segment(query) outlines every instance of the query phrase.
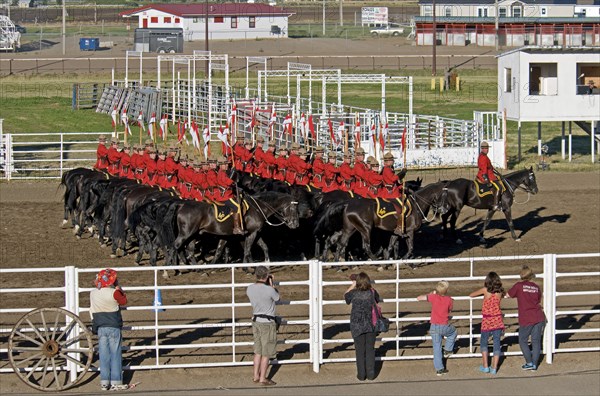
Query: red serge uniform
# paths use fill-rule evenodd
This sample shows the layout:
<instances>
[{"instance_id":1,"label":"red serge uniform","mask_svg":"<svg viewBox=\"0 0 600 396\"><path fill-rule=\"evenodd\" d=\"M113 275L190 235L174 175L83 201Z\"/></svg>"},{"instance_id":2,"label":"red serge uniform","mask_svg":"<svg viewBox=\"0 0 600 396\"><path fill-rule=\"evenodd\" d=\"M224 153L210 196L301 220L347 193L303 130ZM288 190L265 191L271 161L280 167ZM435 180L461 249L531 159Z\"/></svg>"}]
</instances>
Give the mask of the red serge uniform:
<instances>
[{"instance_id":1,"label":"red serge uniform","mask_svg":"<svg viewBox=\"0 0 600 396\"><path fill-rule=\"evenodd\" d=\"M253 156L252 152L244 147L244 151L241 159L242 163L243 171L247 173L251 173L254 172Z\"/></svg>"},{"instance_id":2,"label":"red serge uniform","mask_svg":"<svg viewBox=\"0 0 600 396\"><path fill-rule=\"evenodd\" d=\"M367 184L367 198L377 198L379 195L379 191L383 178L381 175L372 170L368 170L365 174L365 180Z\"/></svg>"},{"instance_id":3,"label":"red serge uniform","mask_svg":"<svg viewBox=\"0 0 600 396\"><path fill-rule=\"evenodd\" d=\"M131 163L132 157L128 156L130 155L122 151L120 161L120 171L119 176L123 178L133 179L133 175Z\"/></svg>"},{"instance_id":4,"label":"red serge uniform","mask_svg":"<svg viewBox=\"0 0 600 396\"><path fill-rule=\"evenodd\" d=\"M367 184L365 180L365 175L368 170L365 163L363 161L359 161L355 163L353 170L354 172L354 181L352 185L352 191L357 194L363 197L367 197L368 193L367 188Z\"/></svg>"},{"instance_id":5,"label":"red serge uniform","mask_svg":"<svg viewBox=\"0 0 600 396\"><path fill-rule=\"evenodd\" d=\"M287 161L286 173L285 177L285 181L289 183L290 184L294 184L296 177L296 173L297 173L296 169L302 165L299 165L299 161L302 161L298 155L296 154L291 153L288 158Z\"/></svg>"},{"instance_id":6,"label":"red serge uniform","mask_svg":"<svg viewBox=\"0 0 600 396\"><path fill-rule=\"evenodd\" d=\"M179 185L179 190L182 198L187 199L191 199L193 196L192 192L193 190L193 183L195 176L194 171L192 167L186 167L180 166L178 172L180 184Z\"/></svg>"},{"instance_id":7,"label":"red serge uniform","mask_svg":"<svg viewBox=\"0 0 600 396\"><path fill-rule=\"evenodd\" d=\"M486 154L480 153L478 160L478 166L479 170L477 176L478 181L483 183L487 183L484 177L486 174L489 182L498 180L493 172L494 169L489 158L488 158Z\"/></svg>"},{"instance_id":8,"label":"red serge uniform","mask_svg":"<svg viewBox=\"0 0 600 396\"><path fill-rule=\"evenodd\" d=\"M388 199L399 198L401 195L399 181L398 177L390 166L384 166L382 173L382 178L383 188L380 189L378 196L381 198Z\"/></svg>"},{"instance_id":9,"label":"red serge uniform","mask_svg":"<svg viewBox=\"0 0 600 396\"><path fill-rule=\"evenodd\" d=\"M285 157L285 156L280 155L276 160L277 170L273 177L273 179L283 181L287 180L286 179L287 165L288 161Z\"/></svg>"},{"instance_id":10,"label":"red serge uniform","mask_svg":"<svg viewBox=\"0 0 600 396\"><path fill-rule=\"evenodd\" d=\"M112 144L111 146L108 150L108 171L111 175L116 176L118 176L120 171L119 164L121 158L121 154Z\"/></svg>"},{"instance_id":11,"label":"red serge uniform","mask_svg":"<svg viewBox=\"0 0 600 396\"><path fill-rule=\"evenodd\" d=\"M179 166L171 156L166 158L164 165L165 177L163 185L164 188L171 188L177 186L177 174Z\"/></svg>"},{"instance_id":12,"label":"red serge uniform","mask_svg":"<svg viewBox=\"0 0 600 396\"><path fill-rule=\"evenodd\" d=\"M209 169L206 173L206 183L205 187L206 193L205 191L204 197L211 200L216 200L215 196L221 194L217 191L217 172L213 169Z\"/></svg>"},{"instance_id":13,"label":"red serge uniform","mask_svg":"<svg viewBox=\"0 0 600 396\"><path fill-rule=\"evenodd\" d=\"M294 164L294 168L296 172L295 184L305 186L309 184L310 180L310 173L311 165L301 158Z\"/></svg>"},{"instance_id":14,"label":"red serge uniform","mask_svg":"<svg viewBox=\"0 0 600 396\"><path fill-rule=\"evenodd\" d=\"M192 194L192 198L198 201L202 201L204 197L202 192L206 183L206 173L201 170L195 170L193 175L193 179L192 181L193 185Z\"/></svg>"},{"instance_id":15,"label":"red serge uniform","mask_svg":"<svg viewBox=\"0 0 600 396\"><path fill-rule=\"evenodd\" d=\"M254 164L253 169L254 167L253 171L258 173L258 169L263 160L265 153L262 148L258 145L257 145L254 151L253 160Z\"/></svg>"},{"instance_id":16,"label":"red serge uniform","mask_svg":"<svg viewBox=\"0 0 600 396\"><path fill-rule=\"evenodd\" d=\"M143 175L144 168L144 164L142 156L137 153L137 151L133 151L135 152L131 155L130 164L132 173L134 178L140 180L142 179Z\"/></svg>"},{"instance_id":17,"label":"red serge uniform","mask_svg":"<svg viewBox=\"0 0 600 396\"><path fill-rule=\"evenodd\" d=\"M157 172L156 183L159 187L165 188L164 184L165 180L165 160L159 158L156 162L156 168Z\"/></svg>"},{"instance_id":18,"label":"red serge uniform","mask_svg":"<svg viewBox=\"0 0 600 396\"><path fill-rule=\"evenodd\" d=\"M99 143L97 150L97 160L94 166L95 169L102 170L107 170L108 166L108 150L105 145L104 143Z\"/></svg>"},{"instance_id":19,"label":"red serge uniform","mask_svg":"<svg viewBox=\"0 0 600 396\"><path fill-rule=\"evenodd\" d=\"M319 158L315 158L312 165L313 172L312 177L312 185L317 188L323 188L324 184L324 176L325 168L326 164Z\"/></svg>"},{"instance_id":20,"label":"red serge uniform","mask_svg":"<svg viewBox=\"0 0 600 396\"><path fill-rule=\"evenodd\" d=\"M336 181L337 176L339 173L339 169L334 165L328 162L324 165L325 169L324 174L324 178L322 192L329 192L339 190L339 186Z\"/></svg>"},{"instance_id":21,"label":"red serge uniform","mask_svg":"<svg viewBox=\"0 0 600 396\"><path fill-rule=\"evenodd\" d=\"M231 186L234 184L234 181L228 177L226 172L223 170L219 170L217 174L217 186L218 190L214 197L216 201L220 202L224 202L229 200L229 199L233 198L233 194Z\"/></svg>"},{"instance_id":22,"label":"red serge uniform","mask_svg":"<svg viewBox=\"0 0 600 396\"><path fill-rule=\"evenodd\" d=\"M257 173L264 178L273 178L275 170L277 163L277 159L272 151L268 150L268 151L264 152L262 157L262 161L260 163L258 168Z\"/></svg>"},{"instance_id":23,"label":"red serge uniform","mask_svg":"<svg viewBox=\"0 0 600 396\"><path fill-rule=\"evenodd\" d=\"M156 183L157 163L148 156L148 160L146 163L145 172L142 180L144 184L151 185L149 186L154 186Z\"/></svg>"},{"instance_id":24,"label":"red serge uniform","mask_svg":"<svg viewBox=\"0 0 600 396\"><path fill-rule=\"evenodd\" d=\"M353 170L348 163L345 162L340 165L339 170L338 183L339 181L339 189L347 192L351 190L351 187L354 173Z\"/></svg>"}]
</instances>

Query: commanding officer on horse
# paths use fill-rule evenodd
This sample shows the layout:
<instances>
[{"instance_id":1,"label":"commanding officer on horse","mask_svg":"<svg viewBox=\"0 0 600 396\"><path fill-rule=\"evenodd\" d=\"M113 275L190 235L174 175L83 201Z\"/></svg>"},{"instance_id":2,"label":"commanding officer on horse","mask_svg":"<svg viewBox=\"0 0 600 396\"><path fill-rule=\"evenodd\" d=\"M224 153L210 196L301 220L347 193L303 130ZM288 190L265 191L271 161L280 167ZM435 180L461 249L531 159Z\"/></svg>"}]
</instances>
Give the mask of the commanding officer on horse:
<instances>
[{"instance_id":1,"label":"commanding officer on horse","mask_svg":"<svg viewBox=\"0 0 600 396\"><path fill-rule=\"evenodd\" d=\"M478 158L478 170L477 179L480 183L484 183L491 187L493 191L493 205L492 210L499 210L499 201L501 193L500 185L498 185L497 181L496 172L490 160L487 155L489 151L489 144L484 141L481 144L481 151Z\"/></svg>"}]
</instances>

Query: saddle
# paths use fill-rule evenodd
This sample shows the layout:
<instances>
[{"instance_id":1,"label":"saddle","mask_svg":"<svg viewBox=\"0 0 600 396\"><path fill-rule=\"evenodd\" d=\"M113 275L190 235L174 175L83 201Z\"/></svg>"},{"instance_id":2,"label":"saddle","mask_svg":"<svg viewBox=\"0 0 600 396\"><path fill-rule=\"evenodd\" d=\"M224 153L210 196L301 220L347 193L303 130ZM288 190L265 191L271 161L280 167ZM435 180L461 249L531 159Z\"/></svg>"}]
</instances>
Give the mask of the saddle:
<instances>
[{"instance_id":1,"label":"saddle","mask_svg":"<svg viewBox=\"0 0 600 396\"><path fill-rule=\"evenodd\" d=\"M482 183L475 179L474 181L477 193L480 198L482 198L489 195L493 195L493 189L497 189L502 193L507 189L502 181L502 180L491 181L490 183Z\"/></svg>"},{"instance_id":2,"label":"saddle","mask_svg":"<svg viewBox=\"0 0 600 396\"><path fill-rule=\"evenodd\" d=\"M214 202L212 203L215 213L215 217L218 222L223 222L225 221L234 214L239 214L241 210L242 216L246 212L249 207L245 199L243 199L241 205L238 205L237 201L232 198L227 201L223 202Z\"/></svg>"},{"instance_id":3,"label":"saddle","mask_svg":"<svg viewBox=\"0 0 600 396\"><path fill-rule=\"evenodd\" d=\"M388 216L393 215L397 215L399 209L404 216L408 216L412 210L412 205L408 199L404 204L401 199L397 198L389 200L381 198L376 198L376 213L378 217L382 219Z\"/></svg>"}]
</instances>

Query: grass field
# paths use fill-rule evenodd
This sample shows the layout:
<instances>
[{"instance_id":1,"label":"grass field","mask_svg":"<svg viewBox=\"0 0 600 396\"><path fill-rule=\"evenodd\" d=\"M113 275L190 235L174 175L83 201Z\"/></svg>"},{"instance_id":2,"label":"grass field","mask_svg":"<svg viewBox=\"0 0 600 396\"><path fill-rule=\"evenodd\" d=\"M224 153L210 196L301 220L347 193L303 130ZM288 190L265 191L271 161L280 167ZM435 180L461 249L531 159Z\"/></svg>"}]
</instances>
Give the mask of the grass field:
<instances>
[{"instance_id":1,"label":"grass field","mask_svg":"<svg viewBox=\"0 0 600 396\"><path fill-rule=\"evenodd\" d=\"M90 132L109 131L111 127L110 117L91 110L71 110L72 83L108 82L105 75L67 76L63 75L51 76L45 75L25 78L11 76L0 79L0 118L4 119L3 128L5 133L50 132ZM496 72L491 70L466 70L461 72L462 90L441 93L430 89L431 80L426 71L410 72L414 77L414 112L418 114L429 114L461 119L472 119L474 110L487 111L497 110ZM590 137L573 124L574 163L568 163L560 158L561 139L561 123L544 123L542 140L549 148L551 170L585 170L598 169L598 164L591 164ZM517 123L508 122L508 151L510 168L533 165L539 162L537 154L537 123L522 124L522 161L517 163ZM377 109L381 109L381 94L379 85L343 85L342 102L346 105ZM408 112L408 87L399 85L388 85L386 92L386 109L392 112ZM269 82L269 91L274 95L285 95L287 88L284 80ZM244 76L233 74L230 81L231 85L244 86ZM313 101L321 101L321 86L313 83ZM336 99L335 87L329 85L327 101L333 103ZM389 75L401 73L397 71L381 71ZM307 93L307 87L303 85L303 94Z\"/></svg>"}]
</instances>

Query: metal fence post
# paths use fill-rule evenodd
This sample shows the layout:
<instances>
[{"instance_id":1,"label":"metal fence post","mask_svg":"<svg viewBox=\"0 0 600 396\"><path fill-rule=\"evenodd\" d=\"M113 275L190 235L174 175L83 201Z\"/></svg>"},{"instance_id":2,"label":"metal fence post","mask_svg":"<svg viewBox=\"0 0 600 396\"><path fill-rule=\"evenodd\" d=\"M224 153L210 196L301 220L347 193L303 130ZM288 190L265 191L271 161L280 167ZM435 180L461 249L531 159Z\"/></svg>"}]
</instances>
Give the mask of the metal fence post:
<instances>
[{"instance_id":1,"label":"metal fence post","mask_svg":"<svg viewBox=\"0 0 600 396\"><path fill-rule=\"evenodd\" d=\"M8 181L10 181L12 176L13 168L13 155L12 138L12 134L6 134L5 141L5 176Z\"/></svg>"},{"instance_id":2,"label":"metal fence post","mask_svg":"<svg viewBox=\"0 0 600 396\"><path fill-rule=\"evenodd\" d=\"M310 335L310 356L314 372L319 374L322 357L321 350L322 328L322 321L320 320L322 312L321 307L321 285L319 280L322 266L320 261L316 260L311 260L309 273L310 273L309 293L310 303L309 309Z\"/></svg>"},{"instance_id":3,"label":"metal fence post","mask_svg":"<svg viewBox=\"0 0 600 396\"><path fill-rule=\"evenodd\" d=\"M64 135L61 131L60 136L60 176L62 180L63 172L63 166L64 148Z\"/></svg>"},{"instance_id":4,"label":"metal fence post","mask_svg":"<svg viewBox=\"0 0 600 396\"><path fill-rule=\"evenodd\" d=\"M545 254L543 259L544 263L544 310L547 320L547 324L545 328L544 335L543 351L546 356L546 364L553 364L553 355L555 348L555 341L556 305L556 254Z\"/></svg>"},{"instance_id":5,"label":"metal fence post","mask_svg":"<svg viewBox=\"0 0 600 396\"><path fill-rule=\"evenodd\" d=\"M67 266L65 269L65 309L77 315L79 312L77 305L77 285L78 287L76 268L73 266ZM73 382L77 379L77 374L78 366L72 361L67 359L66 365L70 375L70 381ZM65 326L68 327L71 320L67 315ZM78 326L75 326L72 331L75 332L79 332ZM70 336L67 334L65 336L67 340Z\"/></svg>"}]
</instances>

